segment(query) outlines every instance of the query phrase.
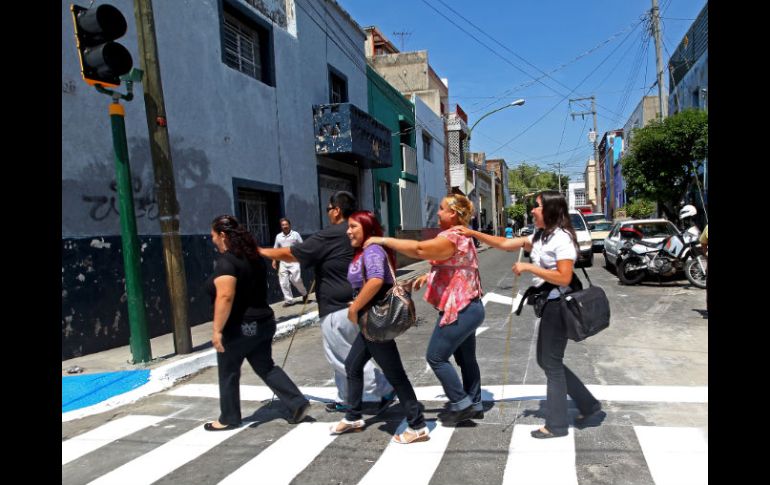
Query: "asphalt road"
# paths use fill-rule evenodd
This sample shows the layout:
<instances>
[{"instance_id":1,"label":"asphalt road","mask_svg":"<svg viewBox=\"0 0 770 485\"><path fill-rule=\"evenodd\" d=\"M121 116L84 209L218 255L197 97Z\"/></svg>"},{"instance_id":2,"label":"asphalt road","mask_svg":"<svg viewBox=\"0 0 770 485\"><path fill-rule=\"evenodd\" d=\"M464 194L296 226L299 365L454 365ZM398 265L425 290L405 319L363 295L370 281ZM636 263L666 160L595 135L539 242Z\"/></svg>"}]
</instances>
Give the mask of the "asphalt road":
<instances>
[{"instance_id":1,"label":"asphalt road","mask_svg":"<svg viewBox=\"0 0 770 485\"><path fill-rule=\"evenodd\" d=\"M704 291L691 286L686 279L652 280L633 287L621 286L616 276L604 268L600 254L588 272L593 283L604 288L612 305L612 324L607 330L583 342L568 344L564 361L595 393L608 415L600 427L571 429L569 437L550 440L533 440L528 432L542 424L545 377L535 360L536 317L527 305L521 315L512 317L510 342L506 342L510 305L502 303L512 296L513 275L510 269L516 255L489 249L480 254L482 282L487 298L485 320L477 337L477 354L482 374L486 418L459 428L444 428L433 421L444 401L439 383L423 358L438 312L422 300L423 289L414 295L421 324L396 340L407 372L425 408L433 433L429 442L406 446L389 445L390 435L404 425L398 404L379 416L370 416L365 431L329 438L327 425L343 416L325 411L321 400L334 397L332 375L323 353L320 330L316 325L297 332L285 370L313 401L310 420L296 427L286 423L287 410L278 402L269 407L262 382L246 364L242 376L242 410L247 422L238 432L201 433L203 423L218 417L217 368L206 369L169 390L112 411L62 424L63 455L62 484L107 483L242 483L346 484L365 483L438 484L559 483L599 484L706 483L708 395L708 325ZM286 339L274 344L274 358L280 365L290 341ZM521 277L520 290L527 288L530 277Z\"/></svg>"}]
</instances>

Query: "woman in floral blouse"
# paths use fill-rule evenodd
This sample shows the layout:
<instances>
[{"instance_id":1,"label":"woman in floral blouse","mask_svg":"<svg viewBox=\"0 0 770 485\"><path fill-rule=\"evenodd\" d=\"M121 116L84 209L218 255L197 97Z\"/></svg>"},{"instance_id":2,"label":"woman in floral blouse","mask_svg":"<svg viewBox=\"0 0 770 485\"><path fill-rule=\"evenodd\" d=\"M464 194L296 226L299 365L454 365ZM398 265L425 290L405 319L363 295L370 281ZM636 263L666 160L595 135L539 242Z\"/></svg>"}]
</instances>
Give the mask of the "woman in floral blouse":
<instances>
[{"instance_id":1,"label":"woman in floral blouse","mask_svg":"<svg viewBox=\"0 0 770 485\"><path fill-rule=\"evenodd\" d=\"M413 258L429 260L431 264L431 272L417 279L414 284L414 289L418 289L428 282L424 299L438 309L439 316L428 346L426 359L441 383L449 402L445 411L438 415L444 425L453 425L469 419L483 419L480 372L476 356L476 330L485 318L484 308L481 301L482 291L478 270L478 258L472 238L459 233L453 226L468 224L473 213L473 205L464 195L452 194L443 199L438 210L439 225L442 230L435 238L424 241L406 240L387 237L371 237L364 245L377 244ZM462 380L448 359L453 355L461 369Z\"/></svg>"}]
</instances>

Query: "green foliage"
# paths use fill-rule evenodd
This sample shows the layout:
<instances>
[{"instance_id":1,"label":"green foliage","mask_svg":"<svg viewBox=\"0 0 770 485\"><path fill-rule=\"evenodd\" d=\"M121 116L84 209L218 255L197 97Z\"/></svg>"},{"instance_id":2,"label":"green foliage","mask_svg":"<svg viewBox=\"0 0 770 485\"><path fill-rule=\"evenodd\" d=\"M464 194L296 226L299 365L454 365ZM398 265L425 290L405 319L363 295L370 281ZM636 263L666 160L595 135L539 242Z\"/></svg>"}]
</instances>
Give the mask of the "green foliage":
<instances>
[{"instance_id":1,"label":"green foliage","mask_svg":"<svg viewBox=\"0 0 770 485\"><path fill-rule=\"evenodd\" d=\"M639 198L628 204L619 210L625 211L627 216L633 219L643 219L652 216L655 210L655 202L645 199Z\"/></svg>"},{"instance_id":2,"label":"green foliage","mask_svg":"<svg viewBox=\"0 0 770 485\"><path fill-rule=\"evenodd\" d=\"M657 120L642 128L633 130L629 151L621 158L622 172L626 185L626 190L631 198L639 197L657 201L667 212L671 212L685 194L697 168L708 155L708 114L704 111L689 109L676 114L661 121Z\"/></svg>"},{"instance_id":3,"label":"green foliage","mask_svg":"<svg viewBox=\"0 0 770 485\"><path fill-rule=\"evenodd\" d=\"M515 220L523 221L525 217L527 212L527 206L523 203L519 203L506 207L506 211L508 218Z\"/></svg>"},{"instance_id":4,"label":"green foliage","mask_svg":"<svg viewBox=\"0 0 770 485\"><path fill-rule=\"evenodd\" d=\"M558 190L559 186L559 177L557 173L552 171L545 171L539 166L522 163L515 168L508 171L509 183L509 192L516 195L517 199L520 199L526 195L545 190ZM569 177L565 175L561 175L561 185L563 192L567 188L569 181Z\"/></svg>"}]
</instances>

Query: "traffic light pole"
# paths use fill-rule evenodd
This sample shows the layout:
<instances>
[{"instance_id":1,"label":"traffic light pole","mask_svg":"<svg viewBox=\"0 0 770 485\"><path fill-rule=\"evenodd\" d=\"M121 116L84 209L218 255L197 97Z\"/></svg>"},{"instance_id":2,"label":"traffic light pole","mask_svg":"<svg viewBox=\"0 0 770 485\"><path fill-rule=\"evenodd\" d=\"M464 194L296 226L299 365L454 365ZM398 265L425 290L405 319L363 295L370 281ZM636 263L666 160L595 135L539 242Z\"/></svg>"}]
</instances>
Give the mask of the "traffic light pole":
<instances>
[{"instance_id":1,"label":"traffic light pole","mask_svg":"<svg viewBox=\"0 0 770 485\"><path fill-rule=\"evenodd\" d=\"M134 364L148 362L152 359L143 294L138 240L127 143L125 129L125 109L119 102L120 97L127 100L132 99L131 82L127 81L129 94L124 96L106 89L99 85L95 86L98 91L112 96L113 102L109 105L113 142L121 231L121 237L124 263L130 334L130 348Z\"/></svg>"}]
</instances>

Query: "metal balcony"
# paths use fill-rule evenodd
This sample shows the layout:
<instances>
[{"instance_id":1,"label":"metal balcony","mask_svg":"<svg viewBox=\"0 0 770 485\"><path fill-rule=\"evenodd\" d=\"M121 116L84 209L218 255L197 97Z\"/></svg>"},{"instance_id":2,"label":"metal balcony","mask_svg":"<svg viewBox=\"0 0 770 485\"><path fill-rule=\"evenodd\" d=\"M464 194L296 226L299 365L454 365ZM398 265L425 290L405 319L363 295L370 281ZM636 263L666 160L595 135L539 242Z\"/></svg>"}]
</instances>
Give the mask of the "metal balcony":
<instances>
[{"instance_id":1,"label":"metal balcony","mask_svg":"<svg viewBox=\"0 0 770 485\"><path fill-rule=\"evenodd\" d=\"M392 166L391 153L391 132L387 127L380 123L373 117L350 103L336 103L338 104L314 105L313 110L316 154L321 155L365 168L386 168Z\"/></svg>"}]
</instances>

